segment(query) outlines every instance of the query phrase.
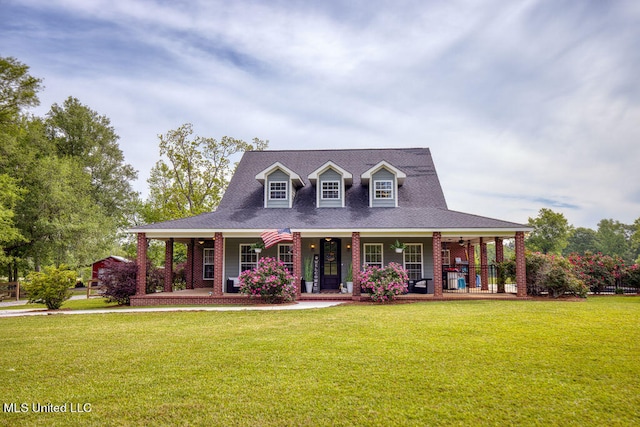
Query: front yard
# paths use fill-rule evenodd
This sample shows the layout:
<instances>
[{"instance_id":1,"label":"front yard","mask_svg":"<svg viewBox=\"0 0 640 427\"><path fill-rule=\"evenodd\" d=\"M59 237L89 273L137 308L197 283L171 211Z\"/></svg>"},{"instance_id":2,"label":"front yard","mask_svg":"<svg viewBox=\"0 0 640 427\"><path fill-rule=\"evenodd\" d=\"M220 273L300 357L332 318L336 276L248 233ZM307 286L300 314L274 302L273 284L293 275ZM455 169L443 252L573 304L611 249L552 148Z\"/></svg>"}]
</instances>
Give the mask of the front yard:
<instances>
[{"instance_id":1,"label":"front yard","mask_svg":"<svg viewBox=\"0 0 640 427\"><path fill-rule=\"evenodd\" d=\"M544 301L473 301L380 305L350 305L311 311L146 313L0 318L0 342L3 358L0 373L0 394L3 398L2 425L453 425L636 425L640 423L640 297L596 297L580 302ZM49 404L90 411L55 413L33 412L31 404ZM30 408L22 413L5 412L11 402Z\"/></svg>"}]
</instances>

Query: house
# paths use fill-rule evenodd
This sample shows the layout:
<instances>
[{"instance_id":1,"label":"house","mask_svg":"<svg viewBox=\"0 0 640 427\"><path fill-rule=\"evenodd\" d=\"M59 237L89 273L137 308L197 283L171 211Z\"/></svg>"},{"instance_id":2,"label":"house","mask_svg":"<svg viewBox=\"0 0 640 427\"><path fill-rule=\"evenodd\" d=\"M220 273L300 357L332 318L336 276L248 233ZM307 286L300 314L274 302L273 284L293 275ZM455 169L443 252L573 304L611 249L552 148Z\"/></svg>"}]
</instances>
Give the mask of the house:
<instances>
[{"instance_id":1,"label":"house","mask_svg":"<svg viewBox=\"0 0 640 427\"><path fill-rule=\"evenodd\" d=\"M524 233L532 230L525 225L449 210L428 148L376 149L252 151L244 154L216 211L182 219L135 227L129 231L137 234L139 270L138 294L132 298L132 304L144 305L144 277L147 243L149 239L163 240L166 246L166 293L171 292L173 246L178 243L187 245L187 289L208 288L211 297L218 301L233 297L234 288L226 285L239 276L240 272L255 267L259 256L276 257L285 263L297 278L302 278L304 259L309 258L315 261L314 285L319 292L337 291L344 282L350 266L354 266L352 298L360 298L358 271L362 265L385 265L393 261L404 265L412 280L429 279L435 298L441 297L447 285L447 270L459 262L468 265L467 280L486 275L486 269L476 272L474 262L468 263L468 254L480 245L481 264L486 266L486 243L496 243L497 258L502 259L502 239L515 238L517 266L517 296L526 297L524 245ZM289 229L292 237L256 254L251 245L260 242L263 231ZM406 244L405 252L397 253L389 247L396 240ZM486 286L486 277L481 277L482 286Z\"/></svg>"},{"instance_id":2,"label":"house","mask_svg":"<svg viewBox=\"0 0 640 427\"><path fill-rule=\"evenodd\" d=\"M101 278L104 273L105 269L114 263L127 263L132 261L125 258L118 256L112 255L94 262L92 265L92 274L89 286L101 286Z\"/></svg>"}]
</instances>

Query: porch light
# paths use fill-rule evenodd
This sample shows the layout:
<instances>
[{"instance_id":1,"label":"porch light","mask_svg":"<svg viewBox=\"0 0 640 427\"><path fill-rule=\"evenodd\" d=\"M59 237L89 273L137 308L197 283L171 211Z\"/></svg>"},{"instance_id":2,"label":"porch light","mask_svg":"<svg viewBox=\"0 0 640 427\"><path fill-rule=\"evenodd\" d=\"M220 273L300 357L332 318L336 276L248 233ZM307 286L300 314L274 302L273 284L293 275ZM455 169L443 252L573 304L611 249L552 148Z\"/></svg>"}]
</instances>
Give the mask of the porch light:
<instances>
[{"instance_id":1,"label":"porch light","mask_svg":"<svg viewBox=\"0 0 640 427\"><path fill-rule=\"evenodd\" d=\"M310 248L313 252L315 249L315 244L313 243L311 245L310 243Z\"/></svg>"},{"instance_id":2,"label":"porch light","mask_svg":"<svg viewBox=\"0 0 640 427\"><path fill-rule=\"evenodd\" d=\"M202 245L204 244L204 239L200 238L198 241L199 244Z\"/></svg>"},{"instance_id":3,"label":"porch light","mask_svg":"<svg viewBox=\"0 0 640 427\"><path fill-rule=\"evenodd\" d=\"M349 252L351 249L351 244L347 244L346 247Z\"/></svg>"},{"instance_id":4,"label":"porch light","mask_svg":"<svg viewBox=\"0 0 640 427\"><path fill-rule=\"evenodd\" d=\"M325 237L325 241L329 242L333 239L331 237Z\"/></svg>"},{"instance_id":5,"label":"porch light","mask_svg":"<svg viewBox=\"0 0 640 427\"><path fill-rule=\"evenodd\" d=\"M465 246L465 242L462 238L462 236L458 242L461 247L464 247Z\"/></svg>"}]
</instances>

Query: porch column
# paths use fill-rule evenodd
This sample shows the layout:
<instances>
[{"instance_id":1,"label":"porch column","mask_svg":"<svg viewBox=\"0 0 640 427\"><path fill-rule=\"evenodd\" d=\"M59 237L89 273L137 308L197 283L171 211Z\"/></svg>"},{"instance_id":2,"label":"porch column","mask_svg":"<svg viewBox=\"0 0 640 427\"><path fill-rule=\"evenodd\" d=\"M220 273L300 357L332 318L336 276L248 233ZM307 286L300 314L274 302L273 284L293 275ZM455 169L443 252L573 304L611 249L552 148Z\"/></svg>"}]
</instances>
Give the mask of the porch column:
<instances>
[{"instance_id":1,"label":"porch column","mask_svg":"<svg viewBox=\"0 0 640 427\"><path fill-rule=\"evenodd\" d=\"M469 241L467 248L468 255L469 269L469 280L468 287L475 288L476 284L476 275L475 252L475 246Z\"/></svg>"},{"instance_id":2,"label":"porch column","mask_svg":"<svg viewBox=\"0 0 640 427\"><path fill-rule=\"evenodd\" d=\"M440 232L433 232L433 241L432 245L433 251L433 263L434 285L434 297L443 297L442 268L442 237Z\"/></svg>"},{"instance_id":3,"label":"porch column","mask_svg":"<svg viewBox=\"0 0 640 427\"><path fill-rule=\"evenodd\" d=\"M518 231L520 232L516 232L515 239L516 267L516 275L517 293L517 297L527 297L526 280L526 264L525 253L524 236L524 232Z\"/></svg>"},{"instance_id":4,"label":"porch column","mask_svg":"<svg viewBox=\"0 0 640 427\"><path fill-rule=\"evenodd\" d=\"M353 288L352 297L355 299L359 299L361 292L360 282L361 258L361 253L360 232L352 232L352 240L351 244L352 250L352 270Z\"/></svg>"},{"instance_id":5,"label":"porch column","mask_svg":"<svg viewBox=\"0 0 640 427\"><path fill-rule=\"evenodd\" d=\"M496 257L496 263L500 263L504 261L504 254L503 239L499 237L495 237Z\"/></svg>"},{"instance_id":6,"label":"porch column","mask_svg":"<svg viewBox=\"0 0 640 427\"><path fill-rule=\"evenodd\" d=\"M480 241L480 255L481 277L481 290L488 290L488 271L487 248L487 244L481 236Z\"/></svg>"},{"instance_id":7,"label":"porch column","mask_svg":"<svg viewBox=\"0 0 640 427\"><path fill-rule=\"evenodd\" d=\"M138 233L137 238L137 265L136 288L136 295L142 295L146 294L146 273L147 251L147 241L145 233Z\"/></svg>"},{"instance_id":8,"label":"porch column","mask_svg":"<svg viewBox=\"0 0 640 427\"><path fill-rule=\"evenodd\" d=\"M301 232L293 232L293 274L295 278L296 294L296 299L299 299L301 296L301 280L303 276L302 271L302 253Z\"/></svg>"},{"instance_id":9,"label":"porch column","mask_svg":"<svg viewBox=\"0 0 640 427\"><path fill-rule=\"evenodd\" d=\"M214 236L214 273L213 294L217 296L223 296L223 288L224 256L224 241L223 236L221 232L216 232Z\"/></svg>"},{"instance_id":10,"label":"porch column","mask_svg":"<svg viewBox=\"0 0 640 427\"><path fill-rule=\"evenodd\" d=\"M194 249L195 239L192 238L187 245L187 258L185 267L186 285L186 289L194 289L193 277Z\"/></svg>"},{"instance_id":11,"label":"porch column","mask_svg":"<svg viewBox=\"0 0 640 427\"><path fill-rule=\"evenodd\" d=\"M165 243L165 257L164 280L164 292L172 292L173 272L173 259L174 239L170 237Z\"/></svg>"}]
</instances>

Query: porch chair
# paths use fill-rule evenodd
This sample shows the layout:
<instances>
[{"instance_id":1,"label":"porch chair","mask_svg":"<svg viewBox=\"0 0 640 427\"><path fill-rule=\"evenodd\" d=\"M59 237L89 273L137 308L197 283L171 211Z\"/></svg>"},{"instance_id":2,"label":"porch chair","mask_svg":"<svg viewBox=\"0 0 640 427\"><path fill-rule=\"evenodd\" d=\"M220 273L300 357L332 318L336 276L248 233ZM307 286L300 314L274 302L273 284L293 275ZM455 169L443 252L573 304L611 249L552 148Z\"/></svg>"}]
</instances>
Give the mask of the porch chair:
<instances>
[{"instance_id":1,"label":"porch chair","mask_svg":"<svg viewBox=\"0 0 640 427\"><path fill-rule=\"evenodd\" d=\"M414 281L412 281L414 285L409 287L414 293L425 294L434 294L434 285L431 278L422 278Z\"/></svg>"},{"instance_id":2,"label":"porch chair","mask_svg":"<svg viewBox=\"0 0 640 427\"><path fill-rule=\"evenodd\" d=\"M227 290L226 288L227 293L239 293L240 284L238 278L239 277L229 277L227 280L226 286Z\"/></svg>"}]
</instances>

